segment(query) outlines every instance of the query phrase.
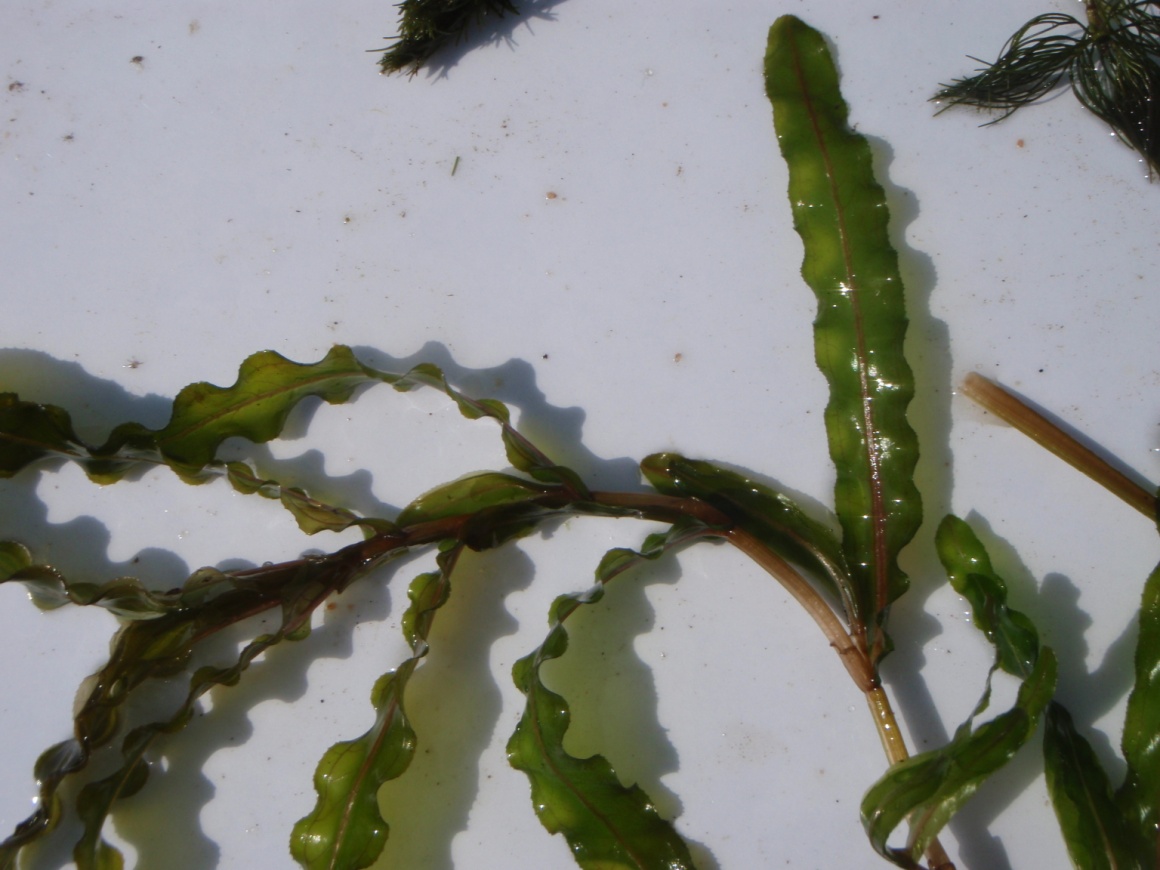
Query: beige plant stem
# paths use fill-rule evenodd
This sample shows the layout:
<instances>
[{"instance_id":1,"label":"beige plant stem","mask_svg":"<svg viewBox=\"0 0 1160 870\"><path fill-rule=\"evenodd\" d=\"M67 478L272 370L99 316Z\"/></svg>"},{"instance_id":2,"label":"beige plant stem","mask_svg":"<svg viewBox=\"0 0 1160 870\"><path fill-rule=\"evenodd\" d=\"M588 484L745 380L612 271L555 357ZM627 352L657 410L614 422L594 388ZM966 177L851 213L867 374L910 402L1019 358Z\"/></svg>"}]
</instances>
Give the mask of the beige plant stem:
<instances>
[{"instance_id":1,"label":"beige plant stem","mask_svg":"<svg viewBox=\"0 0 1160 870\"><path fill-rule=\"evenodd\" d=\"M864 692L871 691L879 684L863 645L856 644L836 614L808 581L786 561L766 547L762 542L747 531L735 527L723 535L727 540L747 555L781 583L815 621L827 638L856 684Z\"/></svg>"},{"instance_id":2,"label":"beige plant stem","mask_svg":"<svg viewBox=\"0 0 1160 870\"><path fill-rule=\"evenodd\" d=\"M977 373L970 373L964 380L963 391L967 396L1100 484L1153 521L1157 518L1157 497L1139 485L1068 433L1001 386Z\"/></svg>"},{"instance_id":3,"label":"beige plant stem","mask_svg":"<svg viewBox=\"0 0 1160 870\"><path fill-rule=\"evenodd\" d=\"M864 693L886 755L891 766L907 759L909 754L887 695L880 683L862 645L856 644L833 611L817 592L791 565L769 550L757 539L745 531L734 528L725 537L778 580L815 620L836 651L855 682ZM925 854L930 870L956 870L937 837L928 845Z\"/></svg>"}]
</instances>

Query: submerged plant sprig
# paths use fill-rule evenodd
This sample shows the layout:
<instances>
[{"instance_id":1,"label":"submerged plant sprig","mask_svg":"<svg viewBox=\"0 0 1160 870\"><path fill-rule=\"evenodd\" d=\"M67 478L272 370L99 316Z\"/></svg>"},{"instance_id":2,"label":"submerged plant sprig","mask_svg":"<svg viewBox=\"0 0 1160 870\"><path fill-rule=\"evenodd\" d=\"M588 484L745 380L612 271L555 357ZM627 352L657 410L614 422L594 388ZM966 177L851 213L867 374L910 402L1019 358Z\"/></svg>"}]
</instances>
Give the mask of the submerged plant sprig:
<instances>
[{"instance_id":1,"label":"submerged plant sprig","mask_svg":"<svg viewBox=\"0 0 1160 870\"><path fill-rule=\"evenodd\" d=\"M992 63L973 58L986 65L974 75L943 85L933 99L948 108L959 104L1002 113L988 124L1003 120L1021 107L1037 101L1067 81L1082 104L1113 128L1119 138L1142 155L1152 174L1160 170L1160 86L1160 5L1153 0L1087 0L1085 7L1087 23L1064 13L1049 13L1035 17L1013 34Z\"/></svg>"},{"instance_id":2,"label":"submerged plant sprig","mask_svg":"<svg viewBox=\"0 0 1160 870\"><path fill-rule=\"evenodd\" d=\"M466 37L471 28L476 27L489 18L502 18L508 14L518 14L518 8L509 0L404 0L398 6L400 11L399 30L395 41L385 50L379 66L384 74L405 71L412 75L418 72L433 54L448 43L457 43Z\"/></svg>"}]
</instances>

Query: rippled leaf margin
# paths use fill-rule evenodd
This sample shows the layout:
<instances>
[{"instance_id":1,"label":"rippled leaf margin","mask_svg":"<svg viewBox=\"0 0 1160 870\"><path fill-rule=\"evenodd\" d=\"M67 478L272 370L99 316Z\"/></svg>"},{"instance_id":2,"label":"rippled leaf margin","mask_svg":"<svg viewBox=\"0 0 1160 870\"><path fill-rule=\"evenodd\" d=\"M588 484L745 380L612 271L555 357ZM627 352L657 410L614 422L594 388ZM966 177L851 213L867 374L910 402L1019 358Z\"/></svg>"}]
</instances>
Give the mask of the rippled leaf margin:
<instances>
[{"instance_id":1,"label":"rippled leaf margin","mask_svg":"<svg viewBox=\"0 0 1160 870\"><path fill-rule=\"evenodd\" d=\"M309 633L311 613L331 594L345 588L355 577L373 567L359 560L352 561L347 548L329 556L304 558L293 562L228 574L205 568L192 575L182 589L197 606L181 606L153 618L130 621L114 635L109 661L83 685L74 719L74 737L48 748L36 761L35 776L40 785L36 810L0 845L0 869L14 868L20 849L47 833L58 821L62 811L59 789L65 780L86 768L95 751L112 742L124 723L124 705L134 690L148 680L172 678L188 667L195 645L210 634L261 611L281 605L282 616L279 628L250 642L232 665L199 667L191 676L186 700L169 718L133 728L122 741L122 767L103 779L86 785L78 797L77 808L86 828L73 854L81 870L105 867L107 862L120 860L115 850L100 838L100 829L114 801L140 789L148 772L144 755L157 737L179 730L191 720L198 698L214 686L234 686L253 659L281 641L302 639Z\"/></svg>"},{"instance_id":2,"label":"rippled leaf margin","mask_svg":"<svg viewBox=\"0 0 1160 870\"><path fill-rule=\"evenodd\" d=\"M189 484L224 475L237 490L280 500L307 533L361 526L369 537L367 550L353 545L327 556L227 573L206 569L195 572L180 590L153 593L132 577L99 583L69 580L50 566L34 564L26 548L15 542L0 542L0 581L23 581L39 606L50 608L67 603L104 606L129 623L115 637L109 662L87 681L74 723L75 736L42 753L34 770L41 789L38 809L0 846L0 869L10 867L22 847L46 833L61 815L60 784L86 767L94 751L108 744L122 727L125 699L146 680L172 677L186 668L196 643L235 621L282 604L285 623L301 596L295 585L302 577L327 576L330 591L339 591L355 578L414 544L437 540L432 534L446 527L462 545L483 550L525 533L538 521L572 505L603 516L640 515L635 508L595 504L574 471L557 465L513 428L507 407L495 400L468 398L450 387L439 367L423 363L398 376L362 365L348 347L336 346L318 363L298 364L268 350L245 359L231 388L199 383L183 389L175 399L169 424L155 431L133 422L117 426L101 446L87 444L77 436L68 414L60 408L23 401L13 394L0 394L0 477L9 477L44 460L63 458L77 462L96 483L121 481L135 465L167 465ZM402 515L417 528L405 536L387 519L364 518L258 475L247 463L219 461L216 453L226 439L240 437L259 443L277 437L296 404L311 396L335 403L350 399L358 385L385 382L402 392L424 385L443 391L467 419L491 418L499 423L508 460L532 481L493 472L454 482L417 498ZM195 671L186 703L170 719L132 729L122 743L123 766L111 775L84 788L77 803L85 828L76 857L87 869L117 865L121 856L99 836L112 803L142 788L148 772L144 754L157 736L184 728L200 695L214 685L235 683L251 659L284 636L284 631L252 641L234 667ZM309 621L296 623L298 633L309 633Z\"/></svg>"},{"instance_id":3,"label":"rippled leaf margin","mask_svg":"<svg viewBox=\"0 0 1160 870\"><path fill-rule=\"evenodd\" d=\"M853 609L853 592L841 547L834 530L836 519L831 516L824 517L832 523L815 520L786 494L711 462L688 459L673 452L649 455L641 463L642 472L650 484L659 492L669 495L696 498L714 506L776 553L788 560L812 569L811 575L830 593L841 599L848 613Z\"/></svg>"},{"instance_id":4,"label":"rippled leaf margin","mask_svg":"<svg viewBox=\"0 0 1160 870\"><path fill-rule=\"evenodd\" d=\"M247 463L218 461L217 452L226 439L240 437L261 444L278 436L292 410L306 398L320 398L332 404L348 401L359 386L385 382L403 393L421 385L438 389L454 401L461 414L468 419L492 418L499 423L506 454L511 465L539 482L562 486L571 496L582 497L589 493L574 471L554 463L511 425L508 407L497 400L468 398L451 387L438 366L420 363L401 375L377 370L362 363L348 346L335 345L319 363L295 363L271 350L253 354L241 364L237 381L228 388L202 382L185 387L176 396L168 425L155 431L133 421L117 426L102 445L87 444L75 431L69 414L59 407L23 401L14 393L0 393L0 478L9 477L41 461L59 457L78 463L95 482L106 484L120 480L133 469L144 465L165 465L193 484L224 474L237 491L280 500L307 534L361 525L368 534L391 529L386 520L361 518L342 508L314 500L307 493L261 477Z\"/></svg>"},{"instance_id":5,"label":"rippled leaf margin","mask_svg":"<svg viewBox=\"0 0 1160 870\"><path fill-rule=\"evenodd\" d=\"M921 521L921 499L912 479L918 456L917 438L905 415L914 391L913 375L903 353L907 319L897 255L890 242L885 194L874 175L868 141L847 126L848 110L840 92L837 71L822 35L793 16L782 16L770 28L765 64L766 92L772 104L778 142L789 169L789 196L795 227L805 246L802 276L818 297L818 312L814 326L816 363L831 386L825 421L831 457L836 468L835 505L843 533L842 546L853 582L853 611L847 614L854 635L864 638L872 664L891 650L885 625L889 604L905 591L908 581L897 565L897 555L915 533Z\"/></svg>"},{"instance_id":6,"label":"rippled leaf margin","mask_svg":"<svg viewBox=\"0 0 1160 870\"><path fill-rule=\"evenodd\" d=\"M1160 742L1160 565L1151 574L1146 582L1139 614L1139 635L1134 663L1135 681L1128 699L1122 743L1122 749L1127 765L1126 779L1116 795L1117 802L1141 841L1144 855L1160 864Z\"/></svg>"},{"instance_id":7,"label":"rippled leaf margin","mask_svg":"<svg viewBox=\"0 0 1160 870\"><path fill-rule=\"evenodd\" d=\"M436 612L449 598L451 574L463 546L451 545L438 555L440 570L419 575L407 590L410 604L402 620L403 633L413 653L406 661L377 680L370 696L377 717L371 728L357 739L337 743L328 749L317 766L313 780L318 799L313 810L294 825L290 840L290 851L296 862L310 870L360 870L374 863L386 844L389 828L379 809L378 792L383 784L403 774L414 757L417 738L404 709L404 693L411 676L427 653L427 639Z\"/></svg>"},{"instance_id":8,"label":"rippled leaf margin","mask_svg":"<svg viewBox=\"0 0 1160 870\"><path fill-rule=\"evenodd\" d=\"M564 698L548 689L540 679L541 665L564 654L569 641L563 622L579 608L602 599L605 583L642 561L655 559L676 546L716 533L698 522L680 522L667 531L649 536L639 552L622 547L607 552L596 572L597 584L585 593L559 596L552 604L549 617L550 631L542 645L513 665L513 679L528 701L521 719L506 748L510 764L528 775L532 792L532 804L546 830L564 835L579 866L588 870L631 868L638 870L691 870L694 866L688 848L671 824L662 819L646 793L638 786L624 787L606 758L596 755L581 760L568 754L562 744L570 722L570 709Z\"/></svg>"},{"instance_id":9,"label":"rippled leaf margin","mask_svg":"<svg viewBox=\"0 0 1160 870\"><path fill-rule=\"evenodd\" d=\"M998 667L1011 675L1026 679L1034 668L1039 650L1038 632L1027 616L1007 606L1007 590L1005 582L995 571L984 546L967 523L956 516L947 515L936 530L935 547L953 588L971 604L974 626L980 629L995 648Z\"/></svg>"},{"instance_id":10,"label":"rippled leaf margin","mask_svg":"<svg viewBox=\"0 0 1160 870\"><path fill-rule=\"evenodd\" d=\"M1116 803L1108 777L1088 741L1078 733L1067 710L1054 700L1045 713L1044 754L1047 787L1073 866L1082 870L1123 870L1143 866L1123 815Z\"/></svg>"},{"instance_id":11,"label":"rippled leaf margin","mask_svg":"<svg viewBox=\"0 0 1160 870\"><path fill-rule=\"evenodd\" d=\"M987 778L1004 766L1035 732L1040 717L1055 691L1058 667L1052 648L1040 645L1037 631L1026 616L1006 606L1006 584L992 569L986 551L966 522L950 515L941 522L935 538L939 556L956 589L972 603L976 624L996 649L995 669L1009 670L1023 679L1013 708L974 728L973 721L989 706L991 674L982 697L971 716L956 731L951 741L941 748L914 756L893 766L864 796L861 806L862 823L875 850L900 867L919 868L918 859L938 833ZM904 849L891 847L887 839L907 819L911 826Z\"/></svg>"}]
</instances>

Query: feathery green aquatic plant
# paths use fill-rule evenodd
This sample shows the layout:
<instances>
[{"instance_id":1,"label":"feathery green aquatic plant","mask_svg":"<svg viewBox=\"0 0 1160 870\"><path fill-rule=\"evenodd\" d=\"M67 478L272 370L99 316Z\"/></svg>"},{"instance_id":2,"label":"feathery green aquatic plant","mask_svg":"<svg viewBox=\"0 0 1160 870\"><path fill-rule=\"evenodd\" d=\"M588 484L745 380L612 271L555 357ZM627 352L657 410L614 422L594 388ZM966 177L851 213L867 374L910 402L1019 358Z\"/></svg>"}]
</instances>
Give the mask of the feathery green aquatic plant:
<instances>
[{"instance_id":1,"label":"feathery green aquatic plant","mask_svg":"<svg viewBox=\"0 0 1160 870\"><path fill-rule=\"evenodd\" d=\"M1065 13L1048 13L1033 18L1011 36L994 62L988 63L971 76L943 85L932 99L948 108L959 104L1002 113L989 124L1003 120L1017 110L1036 101L1066 83L1085 107L1111 126L1121 140L1141 154L1151 174L1160 169L1160 6L1151 0L1085 0L1086 23Z\"/></svg>"}]
</instances>

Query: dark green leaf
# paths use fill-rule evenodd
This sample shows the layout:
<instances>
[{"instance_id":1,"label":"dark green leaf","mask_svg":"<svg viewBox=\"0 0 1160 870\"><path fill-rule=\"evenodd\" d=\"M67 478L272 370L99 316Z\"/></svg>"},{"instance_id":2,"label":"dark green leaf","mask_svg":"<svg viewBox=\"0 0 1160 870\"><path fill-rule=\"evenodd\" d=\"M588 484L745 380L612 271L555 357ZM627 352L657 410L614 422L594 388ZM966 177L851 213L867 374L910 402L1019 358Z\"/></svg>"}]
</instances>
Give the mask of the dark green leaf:
<instances>
[{"instance_id":1,"label":"dark green leaf","mask_svg":"<svg viewBox=\"0 0 1160 870\"><path fill-rule=\"evenodd\" d=\"M119 799L131 797L143 788L148 779L149 769L147 762L139 756L110 776L88 784L82 790L77 801L77 813L84 826L83 835L74 848L73 856L78 870L121 870L124 864L123 855L101 837L101 830L114 802Z\"/></svg>"},{"instance_id":2,"label":"dark green leaf","mask_svg":"<svg viewBox=\"0 0 1160 870\"><path fill-rule=\"evenodd\" d=\"M177 394L169 424L155 433L131 423L114 431L109 440L109 447L135 442L142 437L172 463L195 470L200 469L214 460L218 448L226 438L240 437L260 444L278 436L289 414L300 401L309 397L319 397L331 403L345 402L359 385L383 379L382 375L362 365L348 347L334 346L323 360L313 364L295 363L272 351L257 352L242 363L236 384L225 388L202 382L185 387Z\"/></svg>"},{"instance_id":3,"label":"dark green leaf","mask_svg":"<svg viewBox=\"0 0 1160 870\"><path fill-rule=\"evenodd\" d=\"M77 802L78 814L84 823L84 833L73 851L79 870L114 866L105 862L121 860L118 852L101 838L100 832L113 803L119 798L131 796L144 786L150 771L146 753L158 738L182 730L192 718L200 697L216 686L235 686L253 660L284 640L301 640L309 634L311 614L329 595L343 587L350 579L339 560L331 559L306 560L281 570L276 567L271 576L260 578L258 584L271 584L279 587L282 618L277 631L258 636L244 647L233 664L221 667L205 666L193 672L184 702L168 719L140 726L129 732L122 743L122 766L111 775L82 789ZM134 673L131 666L112 671L107 665L102 675L105 680L123 673L131 675L137 683L146 677L162 676L171 669L163 661L175 652L182 662L188 661L188 650L173 650L171 638L148 650L161 662L154 673ZM84 708L110 703L110 695L99 678ZM187 641L191 645L207 629L222 626L221 619L207 625L202 611L195 620L196 633ZM202 610L211 610L220 600L215 600ZM79 729L82 713L76 717Z\"/></svg>"},{"instance_id":4,"label":"dark green leaf","mask_svg":"<svg viewBox=\"0 0 1160 870\"><path fill-rule=\"evenodd\" d=\"M11 541L0 541L0 582L5 582L17 574L33 565L32 557L27 548L17 542Z\"/></svg>"},{"instance_id":5,"label":"dark green leaf","mask_svg":"<svg viewBox=\"0 0 1160 870\"><path fill-rule=\"evenodd\" d=\"M993 570L986 551L966 523L950 515L943 520L936 535L936 547L955 589L972 603L975 623L996 648L996 666L1023 679L1014 708L973 730L973 720L987 708L990 696L990 674L982 697L970 719L960 726L950 743L940 749L913 757L893 766L865 796L862 806L862 819L875 850L902 867L917 867L917 859L947 822L989 776L1004 766L1035 730L1039 716L1055 690L1057 666L1053 651L1039 645L1038 632L1024 615L1007 607L1006 584ZM911 828L905 849L890 848L887 838L907 818Z\"/></svg>"},{"instance_id":6,"label":"dark green leaf","mask_svg":"<svg viewBox=\"0 0 1160 870\"><path fill-rule=\"evenodd\" d=\"M389 827L379 810L378 793L384 783L404 773L415 753L416 736L404 710L403 695L409 679L427 651L426 640L436 611L447 599L450 589L450 575L458 549L441 554L441 571L420 575L411 585L408 593L411 603L403 619L403 629L414 654L397 669L379 677L370 696L377 715L373 726L359 738L334 744L321 759L314 776L314 786L319 798L312 812L294 824L289 850L297 862L310 870L360 870L375 862L386 843Z\"/></svg>"},{"instance_id":7,"label":"dark green leaf","mask_svg":"<svg viewBox=\"0 0 1160 870\"><path fill-rule=\"evenodd\" d=\"M976 74L944 85L933 98L948 107L959 104L1002 111L998 122L1022 107L1047 96L1056 86L1068 80L1080 103L1112 127L1118 137L1143 156L1153 174L1160 168L1160 114L1153 108L1160 90L1160 20L1155 3L1144 0L1088 0L1084 4L1088 25L1068 14L1050 13L1035 17L1022 26L1004 45L996 61L977 70Z\"/></svg>"},{"instance_id":8,"label":"dark green leaf","mask_svg":"<svg viewBox=\"0 0 1160 870\"><path fill-rule=\"evenodd\" d=\"M548 493L550 489L527 480L496 472L487 472L472 475L434 489L417 498L400 513L397 522L401 527L456 516L477 514L480 510L532 502Z\"/></svg>"},{"instance_id":9,"label":"dark green leaf","mask_svg":"<svg viewBox=\"0 0 1160 870\"><path fill-rule=\"evenodd\" d=\"M300 488L284 486L274 480L262 479L245 462L235 461L226 464L227 479L235 489L246 494L256 494L279 501L294 517L300 529L307 534L314 534L324 530L338 532L357 525L365 529L368 534L394 531L397 527L387 520L361 517L351 511L324 503L310 496Z\"/></svg>"},{"instance_id":10,"label":"dark green leaf","mask_svg":"<svg viewBox=\"0 0 1160 870\"><path fill-rule=\"evenodd\" d=\"M1064 706L1052 701L1045 714L1044 755L1047 786L1073 865L1078 870L1125 870L1143 866L1134 852L1136 844L1114 799L1108 777L1090 745L1075 729L1070 716Z\"/></svg>"},{"instance_id":11,"label":"dark green leaf","mask_svg":"<svg viewBox=\"0 0 1160 870\"><path fill-rule=\"evenodd\" d=\"M813 520L788 496L743 476L705 461L691 460L674 453L648 455L641 463L642 472L655 489L664 494L697 498L716 507L782 557L811 569L833 594L839 595L849 612L855 606L843 555L832 525Z\"/></svg>"},{"instance_id":12,"label":"dark green leaf","mask_svg":"<svg viewBox=\"0 0 1160 870\"><path fill-rule=\"evenodd\" d=\"M148 589L136 578L128 577L118 578L102 584L70 581L51 566L34 564L26 548L16 542L0 542L0 582L19 582L25 586L33 603L43 610L51 610L68 603L85 606L96 605L105 608L124 620L149 619L185 606L182 591L156 592Z\"/></svg>"},{"instance_id":13,"label":"dark green leaf","mask_svg":"<svg viewBox=\"0 0 1160 870\"><path fill-rule=\"evenodd\" d=\"M875 851L902 867L918 868L918 859L941 829L987 778L1006 764L1034 733L1040 715L1054 692L1057 668L1054 654L1049 647L1042 647L1033 671L1021 685L1014 708L973 729L970 719L959 728L950 743L940 749L918 755L894 765L867 793L861 805L862 821ZM911 825L905 848L889 847L888 838L908 818Z\"/></svg>"},{"instance_id":14,"label":"dark green leaf","mask_svg":"<svg viewBox=\"0 0 1160 870\"><path fill-rule=\"evenodd\" d=\"M171 678L186 669L196 644L220 630L264 610L280 606L283 618L276 633L262 635L247 645L232 666L199 668L191 677L185 701L170 718L133 729L122 743L123 764L116 772L81 791L77 805L86 827L75 857L83 866L103 867L118 859L100 837L100 829L113 801L140 788L147 774L146 751L156 737L179 730L191 719L198 698L215 685L234 685L254 658L282 640L300 639L309 632L311 613L333 592L340 591L374 564L339 553L226 574L206 568L192 575L177 595L183 605L149 618L128 622L114 637L109 662L85 682L74 718L74 739L61 743L42 754L34 772L40 785L38 807L0 846L0 867L7 868L24 846L40 838L58 822L62 810L58 792L64 780L86 767L95 752L110 743L122 727L125 703L144 681Z\"/></svg>"},{"instance_id":15,"label":"dark green leaf","mask_svg":"<svg viewBox=\"0 0 1160 870\"><path fill-rule=\"evenodd\" d=\"M0 477L10 477L25 467L45 457L56 455L71 457L84 456L86 450L74 430L68 413L58 407L22 401L15 393L0 393Z\"/></svg>"},{"instance_id":16,"label":"dark green leaf","mask_svg":"<svg viewBox=\"0 0 1160 870\"><path fill-rule=\"evenodd\" d=\"M888 607L908 586L897 564L897 554L913 536L921 520L921 503L912 478L918 455L917 439L905 415L914 390L912 373L903 353L907 320L897 256L890 242L885 194L873 175L871 151L865 138L848 129L846 105L839 91L837 72L822 36L795 17L783 16L770 29L764 74L779 144L789 168L789 199L805 251L802 274L819 299L814 339L816 361L831 387L825 417L830 453L836 468L835 506L843 534L842 547L854 586L853 612L848 614L855 635L865 630L871 661L876 663L891 646L883 627Z\"/></svg>"},{"instance_id":17,"label":"dark green leaf","mask_svg":"<svg viewBox=\"0 0 1160 870\"><path fill-rule=\"evenodd\" d=\"M528 699L522 718L506 747L510 763L529 777L534 808L546 830L564 835L579 866L588 870L635 868L642 870L685 870L694 866L686 845L670 824L661 818L648 796L638 786L624 787L606 759L598 755L578 760L564 751L563 740L570 723L570 710L564 698L546 688L540 678L541 665L564 654L569 639L562 623L579 607L601 600L604 583L640 560L656 558L665 551L707 531L705 526L682 524L661 535L650 536L640 553L622 549L613 550L603 558L597 573L598 584L584 594L559 596L552 605L549 619L550 631L542 646L513 666L514 682Z\"/></svg>"},{"instance_id":18,"label":"dark green leaf","mask_svg":"<svg viewBox=\"0 0 1160 870\"><path fill-rule=\"evenodd\" d=\"M1128 699L1122 743L1123 754L1128 766L1126 778L1116 796L1119 806L1143 844L1143 852L1160 860L1160 718L1160 565L1151 574L1146 582L1139 614L1139 631L1135 659L1135 681Z\"/></svg>"},{"instance_id":19,"label":"dark green leaf","mask_svg":"<svg viewBox=\"0 0 1160 870\"><path fill-rule=\"evenodd\" d=\"M988 554L967 523L951 514L941 522L936 534L936 549L953 588L970 602L975 624L995 647L999 667L1012 675L1027 678L1034 667L1039 647L1038 633L1029 619L1024 614L1006 607L1007 591L1005 582L994 572Z\"/></svg>"},{"instance_id":20,"label":"dark green leaf","mask_svg":"<svg viewBox=\"0 0 1160 870\"><path fill-rule=\"evenodd\" d=\"M63 455L81 462L89 476L101 483L113 482L136 463L167 464L191 482L206 480L205 469L213 461L222 442L231 437L241 437L260 443L278 436L290 412L303 398L319 397L333 403L347 400L359 384L397 379L361 365L348 348L336 345L320 363L296 364L272 351L257 352L242 363L236 384L225 388L202 382L185 387L175 398L169 424L157 431L133 422L116 427L102 446L86 445L74 432L68 414L55 407L21 401L12 394L0 396L0 474L7 476L46 456Z\"/></svg>"}]
</instances>

